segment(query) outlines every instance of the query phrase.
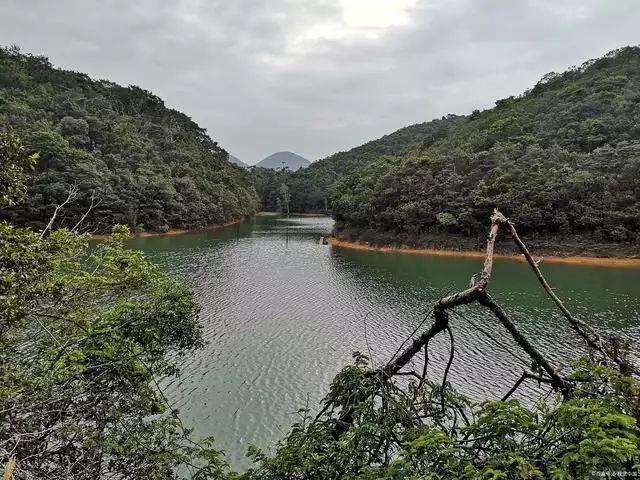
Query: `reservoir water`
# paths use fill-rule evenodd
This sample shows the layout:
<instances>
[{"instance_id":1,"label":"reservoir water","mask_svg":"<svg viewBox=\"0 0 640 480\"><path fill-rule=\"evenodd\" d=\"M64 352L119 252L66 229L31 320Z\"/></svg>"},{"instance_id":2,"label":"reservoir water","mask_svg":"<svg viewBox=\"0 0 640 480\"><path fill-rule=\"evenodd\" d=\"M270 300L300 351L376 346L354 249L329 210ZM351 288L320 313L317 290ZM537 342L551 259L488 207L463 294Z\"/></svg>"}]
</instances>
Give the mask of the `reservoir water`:
<instances>
[{"instance_id":1,"label":"reservoir water","mask_svg":"<svg viewBox=\"0 0 640 480\"><path fill-rule=\"evenodd\" d=\"M354 350L370 354L375 365L386 361L418 325L435 300L446 293L467 287L470 276L481 268L481 260L472 258L432 257L347 250L319 244L319 238L332 230L332 220L324 217L295 217L288 220L275 216L259 216L238 226L184 235L137 238L130 243L166 268L191 283L201 308L201 320L207 345L182 360L182 376L166 384L168 395L197 435L213 435L235 469L248 465L245 456L249 444L271 449L298 417L296 412L307 404L314 410L336 372L349 362ZM640 336L640 269L541 263L543 271L558 294L574 314L602 328L615 330L636 339ZM505 331L488 313L470 306L451 319L456 342L456 353L449 379L461 391L478 400L503 395L529 363ZM583 350L581 343L571 332L524 263L497 259L489 290L533 342L560 366ZM449 356L448 335L432 341L430 375L439 379ZM519 394L524 401L535 392L525 389Z\"/></svg>"}]
</instances>

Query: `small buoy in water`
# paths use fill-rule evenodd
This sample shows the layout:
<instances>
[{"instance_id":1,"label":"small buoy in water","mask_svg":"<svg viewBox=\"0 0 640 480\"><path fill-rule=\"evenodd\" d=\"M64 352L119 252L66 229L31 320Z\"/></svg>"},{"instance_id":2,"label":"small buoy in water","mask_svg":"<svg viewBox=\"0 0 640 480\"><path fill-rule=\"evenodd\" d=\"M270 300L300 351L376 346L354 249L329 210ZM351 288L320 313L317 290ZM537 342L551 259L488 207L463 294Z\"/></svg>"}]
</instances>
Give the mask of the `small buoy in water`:
<instances>
[{"instance_id":1,"label":"small buoy in water","mask_svg":"<svg viewBox=\"0 0 640 480\"><path fill-rule=\"evenodd\" d=\"M328 245L328 243L329 243L327 238L323 236L321 236L320 239L320 245Z\"/></svg>"}]
</instances>

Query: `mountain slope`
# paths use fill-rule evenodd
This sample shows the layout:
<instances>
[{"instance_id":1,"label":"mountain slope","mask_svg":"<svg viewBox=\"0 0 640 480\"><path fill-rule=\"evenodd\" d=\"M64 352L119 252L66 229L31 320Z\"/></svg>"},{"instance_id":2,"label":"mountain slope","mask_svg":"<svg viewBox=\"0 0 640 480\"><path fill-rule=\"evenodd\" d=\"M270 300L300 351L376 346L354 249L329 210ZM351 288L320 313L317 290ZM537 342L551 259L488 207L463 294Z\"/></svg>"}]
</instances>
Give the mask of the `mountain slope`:
<instances>
[{"instance_id":1,"label":"mountain slope","mask_svg":"<svg viewBox=\"0 0 640 480\"><path fill-rule=\"evenodd\" d=\"M262 207L269 210L275 210L283 181L287 184L291 198L291 210L298 212L326 212L334 195L336 183L348 174L383 156L400 154L413 147L425 148L446 135L450 128L465 117L450 115L446 117L405 127L385 136L344 152L339 152L310 164L308 168L287 174L286 178L269 172L254 170L252 177L261 200Z\"/></svg>"},{"instance_id":2,"label":"mountain slope","mask_svg":"<svg viewBox=\"0 0 640 480\"><path fill-rule=\"evenodd\" d=\"M285 167L292 171L296 171L308 167L312 163L308 160L292 152L284 151L280 152L277 152L265 158L256 164L256 167L275 169L280 169Z\"/></svg>"},{"instance_id":3,"label":"mountain slope","mask_svg":"<svg viewBox=\"0 0 640 480\"><path fill-rule=\"evenodd\" d=\"M71 184L77 184L81 195L58 216L62 224L72 226L80 219L90 204L91 191L95 191L97 204L85 221L88 228L101 231L119 223L142 229L164 231L172 227L191 228L213 223L224 223L252 213L257 209L257 198L248 174L227 162L228 154L186 115L166 107L160 98L138 87L122 87L107 81L94 81L84 74L54 69L46 58L20 54L16 49L0 49L0 130L13 132L21 137L29 150L40 153L39 165L30 178L28 203L0 211L0 218L39 229L45 225L57 204L62 203Z\"/></svg>"},{"instance_id":4,"label":"mountain slope","mask_svg":"<svg viewBox=\"0 0 640 480\"><path fill-rule=\"evenodd\" d=\"M563 73L547 75L532 89L519 97L498 100L494 109L474 113L452 126L447 135L426 148L414 148L406 154L373 162L348 177L337 189L333 205L338 230L343 236L374 241L426 244L433 233L482 235L491 209L498 207L520 226L521 231L540 235L581 236L603 241L640 243L640 47L626 47Z\"/></svg>"},{"instance_id":5,"label":"mountain slope","mask_svg":"<svg viewBox=\"0 0 640 480\"><path fill-rule=\"evenodd\" d=\"M229 162L244 168L248 168L250 166L241 160L233 155L229 154L228 158Z\"/></svg>"},{"instance_id":6,"label":"mountain slope","mask_svg":"<svg viewBox=\"0 0 640 480\"><path fill-rule=\"evenodd\" d=\"M444 137L452 126L462 121L463 117L452 115L442 118L402 128L392 133L347 151L337 153L313 163L305 170L298 172L289 179L293 209L301 211L321 211L325 209L331 204L335 191L336 184L348 174L384 156L397 155L415 147L426 148L434 142Z\"/></svg>"}]
</instances>

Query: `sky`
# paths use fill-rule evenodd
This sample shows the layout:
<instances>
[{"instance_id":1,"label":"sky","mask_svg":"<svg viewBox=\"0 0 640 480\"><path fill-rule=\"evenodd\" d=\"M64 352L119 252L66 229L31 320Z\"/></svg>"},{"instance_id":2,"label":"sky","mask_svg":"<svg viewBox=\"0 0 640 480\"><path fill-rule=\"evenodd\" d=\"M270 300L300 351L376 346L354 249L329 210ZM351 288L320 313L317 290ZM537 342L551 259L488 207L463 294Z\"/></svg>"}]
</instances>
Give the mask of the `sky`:
<instances>
[{"instance_id":1,"label":"sky","mask_svg":"<svg viewBox=\"0 0 640 480\"><path fill-rule=\"evenodd\" d=\"M495 100L520 93L534 85L546 72L562 70L622 46L640 44L640 0L0 0L0 45L18 45L26 52L46 55L55 66L87 73L92 77L141 86L164 99L166 104L189 115L227 150L250 165L276 151L288 150L314 160L361 144L408 125L430 120L450 113L463 114L492 106Z\"/></svg>"}]
</instances>

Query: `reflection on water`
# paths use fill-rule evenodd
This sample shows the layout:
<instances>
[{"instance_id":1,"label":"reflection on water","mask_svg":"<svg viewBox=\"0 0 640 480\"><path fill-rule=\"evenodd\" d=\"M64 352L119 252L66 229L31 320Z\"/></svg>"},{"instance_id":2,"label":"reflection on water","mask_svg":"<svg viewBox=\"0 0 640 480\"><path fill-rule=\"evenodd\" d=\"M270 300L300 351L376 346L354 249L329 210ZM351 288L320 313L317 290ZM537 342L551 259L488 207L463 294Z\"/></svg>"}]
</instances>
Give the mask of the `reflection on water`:
<instances>
[{"instance_id":1,"label":"reflection on water","mask_svg":"<svg viewBox=\"0 0 640 480\"><path fill-rule=\"evenodd\" d=\"M198 299L207 346L184 360L182 377L168 385L168 393L197 434L216 436L218 446L226 450L233 466L240 467L247 463L244 457L248 444L269 448L284 435L308 397L312 408L318 403L335 373L348 362L353 351L372 352L374 363L385 362L417 325L436 298L466 286L471 275L481 267L479 259L417 256L345 250L319 244L319 237L331 232L332 220L321 217L299 217L288 220L275 217L259 217L238 226L186 235L137 239L131 242L168 269L185 277L192 285ZM522 363L513 357L519 350L495 320L477 307L467 307L453 318L457 353L449 379L464 392L477 399L504 394L529 362ZM573 312L597 325L638 336L640 323L640 269L625 269L544 264L545 274ZM558 365L582 348L543 293L526 264L507 260L497 261L489 289L519 325ZM449 354L448 337L434 339L430 352L432 375L439 377ZM482 332L489 332L500 340L498 345ZM365 323L369 346L364 340Z\"/></svg>"}]
</instances>

